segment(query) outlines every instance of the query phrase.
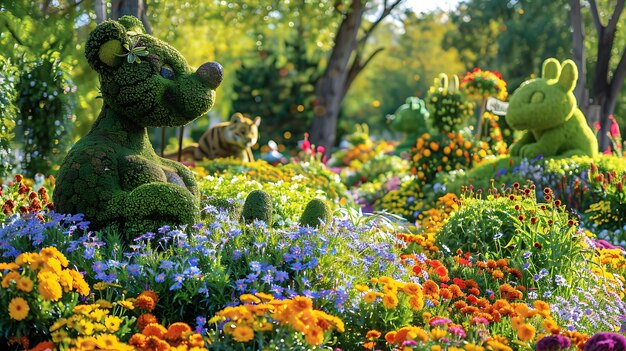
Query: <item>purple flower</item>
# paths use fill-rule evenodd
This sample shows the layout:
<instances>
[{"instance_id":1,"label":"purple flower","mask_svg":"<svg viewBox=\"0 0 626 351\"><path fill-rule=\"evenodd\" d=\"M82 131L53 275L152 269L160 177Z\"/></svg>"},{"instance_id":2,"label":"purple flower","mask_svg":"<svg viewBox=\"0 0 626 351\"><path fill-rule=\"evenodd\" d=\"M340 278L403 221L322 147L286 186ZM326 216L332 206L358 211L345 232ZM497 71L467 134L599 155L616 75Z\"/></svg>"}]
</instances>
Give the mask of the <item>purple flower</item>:
<instances>
[{"instance_id":1,"label":"purple flower","mask_svg":"<svg viewBox=\"0 0 626 351\"><path fill-rule=\"evenodd\" d=\"M538 351L558 351L564 349L570 348L570 341L568 337L560 335L551 335L542 338L536 343L535 350Z\"/></svg>"},{"instance_id":2,"label":"purple flower","mask_svg":"<svg viewBox=\"0 0 626 351\"><path fill-rule=\"evenodd\" d=\"M616 333L606 332L599 332L586 341L584 348L584 351L622 351L626 350L626 337Z\"/></svg>"}]
</instances>

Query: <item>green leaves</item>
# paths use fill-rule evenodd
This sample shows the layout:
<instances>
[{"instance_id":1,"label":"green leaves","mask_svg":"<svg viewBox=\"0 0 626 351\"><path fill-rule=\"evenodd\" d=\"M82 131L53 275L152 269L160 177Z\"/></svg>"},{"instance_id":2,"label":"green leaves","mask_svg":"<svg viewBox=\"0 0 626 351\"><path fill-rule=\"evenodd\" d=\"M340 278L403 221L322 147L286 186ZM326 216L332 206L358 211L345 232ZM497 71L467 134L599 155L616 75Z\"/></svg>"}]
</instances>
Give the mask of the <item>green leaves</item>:
<instances>
[{"instance_id":1,"label":"green leaves","mask_svg":"<svg viewBox=\"0 0 626 351\"><path fill-rule=\"evenodd\" d=\"M128 63L141 63L141 59L139 57L143 57L148 55L149 53L145 46L139 46L139 41L138 34L132 31L126 32L128 33L131 45L124 43L123 46L128 52L126 54L118 55L119 56L126 56Z\"/></svg>"}]
</instances>

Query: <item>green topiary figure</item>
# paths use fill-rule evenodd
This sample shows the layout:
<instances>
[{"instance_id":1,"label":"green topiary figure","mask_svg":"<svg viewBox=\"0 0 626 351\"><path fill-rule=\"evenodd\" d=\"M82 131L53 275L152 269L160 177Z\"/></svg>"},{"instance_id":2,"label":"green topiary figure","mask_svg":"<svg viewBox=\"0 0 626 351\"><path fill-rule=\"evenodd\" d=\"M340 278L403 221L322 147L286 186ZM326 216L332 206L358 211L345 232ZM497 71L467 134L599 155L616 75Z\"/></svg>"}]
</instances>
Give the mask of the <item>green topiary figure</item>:
<instances>
[{"instance_id":1,"label":"green topiary figure","mask_svg":"<svg viewBox=\"0 0 626 351\"><path fill-rule=\"evenodd\" d=\"M185 125L207 112L214 104L215 90L223 79L223 68L216 62L205 63L194 72L178 51L163 41L146 34L142 23L134 17L124 16L118 21L107 21L97 26L90 35L86 44L85 53L90 66L99 73L104 104L101 112L88 134L74 145L64 160L58 173L54 198L57 211L64 213L84 213L93 230L112 225L130 235L151 230L164 224L192 224L198 220L198 190L193 174L181 164L157 156L149 140L146 127L171 127Z\"/></svg>"},{"instance_id":2,"label":"green topiary figure","mask_svg":"<svg viewBox=\"0 0 626 351\"><path fill-rule=\"evenodd\" d=\"M269 194L261 190L253 190L247 197L244 203L242 214L243 219L246 223L250 223L256 220L264 221L268 226L272 226L273 206L272 199Z\"/></svg>"},{"instance_id":3,"label":"green topiary figure","mask_svg":"<svg viewBox=\"0 0 626 351\"><path fill-rule=\"evenodd\" d=\"M329 205L324 201L320 199L312 199L307 205L304 210L299 221L301 226L318 227L320 226L322 222L326 224L330 222L332 215Z\"/></svg>"},{"instance_id":4,"label":"green topiary figure","mask_svg":"<svg viewBox=\"0 0 626 351\"><path fill-rule=\"evenodd\" d=\"M512 144L509 151L512 156L519 156L527 158L533 158L539 155L546 157L581 155L593 156L597 154L598 144L593 132L589 127L583 114L578 108L573 92L577 79L577 68L574 62L570 60L564 61L562 67L556 59L550 58L544 62L542 70L542 77L525 82L512 94L506 116L506 121L513 129L526 131L520 140Z\"/></svg>"},{"instance_id":5,"label":"green topiary figure","mask_svg":"<svg viewBox=\"0 0 626 351\"><path fill-rule=\"evenodd\" d=\"M408 97L405 103L399 107L393 115L386 116L392 130L406 133L406 137L404 141L396 147L396 150L401 151L408 151L415 143L418 137L425 133L429 132L427 120L430 114L424 101L416 97Z\"/></svg>"}]
</instances>

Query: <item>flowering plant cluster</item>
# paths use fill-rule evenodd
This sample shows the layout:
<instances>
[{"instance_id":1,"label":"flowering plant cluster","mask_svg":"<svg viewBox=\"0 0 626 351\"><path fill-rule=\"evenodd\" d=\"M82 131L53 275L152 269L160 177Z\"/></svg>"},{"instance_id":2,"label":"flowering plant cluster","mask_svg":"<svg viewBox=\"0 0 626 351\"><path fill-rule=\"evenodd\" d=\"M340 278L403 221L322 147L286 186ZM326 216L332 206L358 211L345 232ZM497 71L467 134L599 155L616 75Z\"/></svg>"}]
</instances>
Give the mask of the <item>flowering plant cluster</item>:
<instances>
[{"instance_id":1,"label":"flowering plant cluster","mask_svg":"<svg viewBox=\"0 0 626 351\"><path fill-rule=\"evenodd\" d=\"M475 140L471 137L467 136L462 133L454 134L450 133L444 134L433 135L426 133L417 139L416 144L411 150L410 159L412 163L411 173L416 175L422 186L431 183L438 172L448 172L461 169L467 169L483 161L492 153L487 143Z\"/></svg>"},{"instance_id":2,"label":"flowering plant cluster","mask_svg":"<svg viewBox=\"0 0 626 351\"><path fill-rule=\"evenodd\" d=\"M15 213L27 214L28 213L36 213L45 208L49 209L53 209L53 204L48 194L48 189L42 186L35 190L30 186L26 184L25 178L21 175L17 174L12 181L7 182L4 186L0 187L0 203L2 204L0 216L0 220Z\"/></svg>"},{"instance_id":3,"label":"flowering plant cluster","mask_svg":"<svg viewBox=\"0 0 626 351\"><path fill-rule=\"evenodd\" d=\"M482 99L491 96L503 101L507 99L507 83L503 80L500 72L495 71L483 70L476 67L470 72L466 72L465 76L462 78L460 86L470 98Z\"/></svg>"},{"instance_id":4,"label":"flowering plant cluster","mask_svg":"<svg viewBox=\"0 0 626 351\"><path fill-rule=\"evenodd\" d=\"M66 257L54 247L47 247L38 252L26 252L19 255L12 263L0 263L0 277L2 278L0 286L0 305L5 307L0 311L0 329L3 337L25 337L33 341L41 341L49 338L50 334L49 328L57 318L67 316L77 304L79 295L87 296L91 290L82 275L78 271L67 268L69 263Z\"/></svg>"},{"instance_id":5,"label":"flowering plant cluster","mask_svg":"<svg viewBox=\"0 0 626 351\"><path fill-rule=\"evenodd\" d=\"M599 229L621 232L626 225L626 189L623 187L626 182L626 172L619 174L615 171L608 171L604 173L600 173L595 165L591 164L588 177L590 185L590 191L604 194L603 199L591 204L585 212L588 216L589 220ZM626 231L613 239L618 243L626 239Z\"/></svg>"},{"instance_id":6,"label":"flowering plant cluster","mask_svg":"<svg viewBox=\"0 0 626 351\"><path fill-rule=\"evenodd\" d=\"M429 88L428 94L426 100L429 107L430 115L430 120L434 129L442 133L453 133L462 129L465 125L469 117L473 114L474 104L466 99L465 95L462 91L458 90L458 78L456 78L456 89L451 91L448 88L448 81L447 76L443 75L435 79L434 85Z\"/></svg>"},{"instance_id":7,"label":"flowering plant cluster","mask_svg":"<svg viewBox=\"0 0 626 351\"><path fill-rule=\"evenodd\" d=\"M237 343L251 343L257 346L253 349L260 349L269 348L279 350L293 350L296 345L300 344L299 340L303 337L305 343L314 349L328 340L331 331L344 332L345 328L341 319L314 308L311 298L296 296L290 299L279 300L268 294L259 292L253 295L249 294L240 295L239 300L244 304L237 306L229 307L217 312L215 316L207 322L212 323L219 323L216 333L221 332L226 336L219 341L222 348L230 344L233 349Z\"/></svg>"}]
</instances>

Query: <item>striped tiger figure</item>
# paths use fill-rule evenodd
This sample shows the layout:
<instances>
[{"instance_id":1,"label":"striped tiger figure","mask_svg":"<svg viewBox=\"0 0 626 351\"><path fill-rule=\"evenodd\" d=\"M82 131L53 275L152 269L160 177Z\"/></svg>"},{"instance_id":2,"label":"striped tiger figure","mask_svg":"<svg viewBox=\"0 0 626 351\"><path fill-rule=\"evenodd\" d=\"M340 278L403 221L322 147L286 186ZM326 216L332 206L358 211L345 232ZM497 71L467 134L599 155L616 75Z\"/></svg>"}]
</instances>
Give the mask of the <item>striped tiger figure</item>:
<instances>
[{"instance_id":1,"label":"striped tiger figure","mask_svg":"<svg viewBox=\"0 0 626 351\"><path fill-rule=\"evenodd\" d=\"M234 113L229 121L219 123L210 128L202 135L197 143L183 148L181 158L183 160L191 160L200 161L205 158L210 159L232 157L248 162L255 161L250 148L258 142L258 127L261 121L260 116L252 120L239 113ZM166 158L177 160L177 153L165 155Z\"/></svg>"}]
</instances>

